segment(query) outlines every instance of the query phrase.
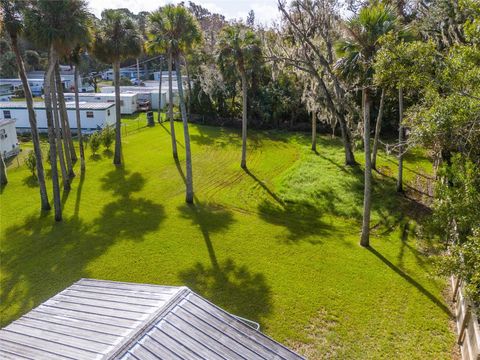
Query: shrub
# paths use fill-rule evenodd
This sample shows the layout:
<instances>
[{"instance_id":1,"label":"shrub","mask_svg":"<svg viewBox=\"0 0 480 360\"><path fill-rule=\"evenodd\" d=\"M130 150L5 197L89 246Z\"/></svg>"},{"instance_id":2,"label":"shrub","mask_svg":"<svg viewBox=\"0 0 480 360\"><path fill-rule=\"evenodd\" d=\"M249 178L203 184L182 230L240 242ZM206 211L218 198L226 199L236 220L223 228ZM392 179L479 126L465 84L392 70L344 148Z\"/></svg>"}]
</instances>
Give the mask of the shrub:
<instances>
[{"instance_id":1,"label":"shrub","mask_svg":"<svg viewBox=\"0 0 480 360\"><path fill-rule=\"evenodd\" d=\"M25 159L25 164L27 167L31 172L33 177L35 178L37 177L36 172L36 157L34 151L29 151Z\"/></svg>"},{"instance_id":2,"label":"shrub","mask_svg":"<svg viewBox=\"0 0 480 360\"><path fill-rule=\"evenodd\" d=\"M102 130L101 135L101 141L106 150L109 150L115 138L115 131L113 127L111 126L107 126Z\"/></svg>"},{"instance_id":3,"label":"shrub","mask_svg":"<svg viewBox=\"0 0 480 360\"><path fill-rule=\"evenodd\" d=\"M89 145L93 155L97 155L96 154L100 147L102 139L101 138L101 133L97 132L94 132L89 138Z\"/></svg>"}]
</instances>

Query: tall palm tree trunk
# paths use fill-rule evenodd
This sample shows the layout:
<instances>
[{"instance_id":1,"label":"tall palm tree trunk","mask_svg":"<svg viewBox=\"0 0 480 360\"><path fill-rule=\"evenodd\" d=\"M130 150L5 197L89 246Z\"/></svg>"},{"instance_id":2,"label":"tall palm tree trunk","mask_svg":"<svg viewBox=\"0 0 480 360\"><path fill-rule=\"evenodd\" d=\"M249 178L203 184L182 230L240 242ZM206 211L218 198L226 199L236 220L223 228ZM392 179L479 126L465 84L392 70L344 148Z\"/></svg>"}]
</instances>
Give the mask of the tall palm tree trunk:
<instances>
[{"instance_id":1,"label":"tall palm tree trunk","mask_svg":"<svg viewBox=\"0 0 480 360\"><path fill-rule=\"evenodd\" d=\"M48 135L50 154L51 173L53 189L53 198L55 217L56 221L62 221L62 214L60 194L60 189L58 176L57 157L54 121L52 114L52 79L54 71L54 66L56 61L53 46L51 46L49 52L48 65L44 80L44 96L48 130Z\"/></svg>"},{"instance_id":2,"label":"tall palm tree trunk","mask_svg":"<svg viewBox=\"0 0 480 360\"><path fill-rule=\"evenodd\" d=\"M373 145L372 156L372 169L376 170L376 161L378 148L379 138L382 123L383 115L384 103L385 91L386 90L382 89L380 101L379 110L376 122L375 132Z\"/></svg>"},{"instance_id":3,"label":"tall palm tree trunk","mask_svg":"<svg viewBox=\"0 0 480 360\"><path fill-rule=\"evenodd\" d=\"M81 166L81 172L85 172L85 157L83 140L82 133L82 129L80 113L79 104L79 89L78 76L79 74L77 65L75 65L74 70L74 78L75 76L74 82L75 102L76 118L77 130L79 145L80 158Z\"/></svg>"},{"instance_id":4,"label":"tall palm tree trunk","mask_svg":"<svg viewBox=\"0 0 480 360\"><path fill-rule=\"evenodd\" d=\"M246 164L247 130L247 79L245 71L241 71L242 91L242 98L243 96L242 103L242 148L241 167L244 169L248 168Z\"/></svg>"},{"instance_id":5,"label":"tall palm tree trunk","mask_svg":"<svg viewBox=\"0 0 480 360\"><path fill-rule=\"evenodd\" d=\"M6 169L6 163L5 165L3 154L0 153L0 185L3 186L7 184L8 182L7 174Z\"/></svg>"},{"instance_id":6,"label":"tall palm tree trunk","mask_svg":"<svg viewBox=\"0 0 480 360\"><path fill-rule=\"evenodd\" d=\"M74 164L78 160L75 149L72 136L65 103L63 85L61 79L60 72L60 68L57 60L55 68L55 74L57 85L57 91L59 104L60 108L60 112L62 124L62 128L65 130L63 135L67 145L65 147L68 151L67 153ZM74 176L73 169L69 169L69 175L73 177Z\"/></svg>"},{"instance_id":7,"label":"tall palm tree trunk","mask_svg":"<svg viewBox=\"0 0 480 360\"><path fill-rule=\"evenodd\" d=\"M370 224L371 202L372 181L371 166L370 139L370 97L368 88L364 88L363 92L364 122L364 139L365 161L364 188L363 220L360 246L369 247Z\"/></svg>"},{"instance_id":8,"label":"tall palm tree trunk","mask_svg":"<svg viewBox=\"0 0 480 360\"><path fill-rule=\"evenodd\" d=\"M69 178L73 178L75 174L73 170L72 157L72 150L74 154L73 142L71 142L71 135L65 103L63 92L63 87L60 76L58 61L55 67L55 78L58 107L60 118L61 130L62 128L61 134L63 142L65 153L67 172Z\"/></svg>"},{"instance_id":9,"label":"tall palm tree trunk","mask_svg":"<svg viewBox=\"0 0 480 360\"><path fill-rule=\"evenodd\" d=\"M187 86L188 90L187 99L187 112L189 119L191 115L191 102L192 90L191 85L190 74L188 65L186 57L184 56L183 58L184 60L187 78Z\"/></svg>"},{"instance_id":10,"label":"tall palm tree trunk","mask_svg":"<svg viewBox=\"0 0 480 360\"><path fill-rule=\"evenodd\" d=\"M312 111L312 151L317 151L317 126L316 115L315 111Z\"/></svg>"},{"instance_id":11,"label":"tall palm tree trunk","mask_svg":"<svg viewBox=\"0 0 480 360\"><path fill-rule=\"evenodd\" d=\"M399 150L398 157L398 174L396 186L396 192L403 192L403 155L404 149L403 145L404 139L403 114L403 88L400 87L398 90L399 106L399 137L398 142L399 140L398 152Z\"/></svg>"},{"instance_id":12,"label":"tall palm tree trunk","mask_svg":"<svg viewBox=\"0 0 480 360\"><path fill-rule=\"evenodd\" d=\"M113 65L114 72L115 94L115 100L116 124L115 129L116 129L114 158L112 163L116 165L121 165L122 159L121 131L121 115L120 85L120 61L115 61Z\"/></svg>"},{"instance_id":13,"label":"tall palm tree trunk","mask_svg":"<svg viewBox=\"0 0 480 360\"><path fill-rule=\"evenodd\" d=\"M170 123L170 128L172 144L173 159L178 159L177 145L176 142L175 128L173 116L173 93L172 74L172 70L173 56L170 50L169 52L168 67L168 73L169 95L169 100L168 115Z\"/></svg>"},{"instance_id":14,"label":"tall palm tree trunk","mask_svg":"<svg viewBox=\"0 0 480 360\"><path fill-rule=\"evenodd\" d=\"M62 180L64 191L70 191L70 178L69 178L66 166L62 141L62 131L60 123L59 114L58 103L56 94L55 77L54 70L51 79L51 95L53 111L54 123L56 142L57 149L62 176Z\"/></svg>"},{"instance_id":15,"label":"tall palm tree trunk","mask_svg":"<svg viewBox=\"0 0 480 360\"><path fill-rule=\"evenodd\" d=\"M33 104L33 98L27 78L24 64L18 45L18 40L16 36L11 34L11 45L12 49L15 54L18 70L24 91L27 107L33 145L35 157L36 157L36 169L41 201L41 209L47 211L51 209L48 197L46 186L45 176L42 158L42 153L38 131L36 117Z\"/></svg>"},{"instance_id":16,"label":"tall palm tree trunk","mask_svg":"<svg viewBox=\"0 0 480 360\"><path fill-rule=\"evenodd\" d=\"M192 164L191 151L189 131L187 117L186 109L183 91L183 87L180 66L180 58L177 54L175 61L177 79L181 113L183 125L185 146L186 156L186 203L193 203L193 183Z\"/></svg>"},{"instance_id":17,"label":"tall palm tree trunk","mask_svg":"<svg viewBox=\"0 0 480 360\"><path fill-rule=\"evenodd\" d=\"M160 61L159 83L159 92L158 111L158 122L161 123L162 119L161 120L162 101L162 86L163 68L163 57Z\"/></svg>"}]
</instances>

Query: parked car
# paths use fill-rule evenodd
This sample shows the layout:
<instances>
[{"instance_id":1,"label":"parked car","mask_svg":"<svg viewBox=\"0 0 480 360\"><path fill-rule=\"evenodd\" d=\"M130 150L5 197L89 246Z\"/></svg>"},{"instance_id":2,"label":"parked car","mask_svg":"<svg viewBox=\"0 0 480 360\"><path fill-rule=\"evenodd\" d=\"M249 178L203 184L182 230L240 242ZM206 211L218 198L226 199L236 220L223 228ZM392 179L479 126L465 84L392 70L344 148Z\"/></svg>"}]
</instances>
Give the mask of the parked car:
<instances>
[{"instance_id":1,"label":"parked car","mask_svg":"<svg viewBox=\"0 0 480 360\"><path fill-rule=\"evenodd\" d=\"M150 111L151 109L151 105L150 101L146 100L139 100L137 103L138 107L138 111Z\"/></svg>"}]
</instances>

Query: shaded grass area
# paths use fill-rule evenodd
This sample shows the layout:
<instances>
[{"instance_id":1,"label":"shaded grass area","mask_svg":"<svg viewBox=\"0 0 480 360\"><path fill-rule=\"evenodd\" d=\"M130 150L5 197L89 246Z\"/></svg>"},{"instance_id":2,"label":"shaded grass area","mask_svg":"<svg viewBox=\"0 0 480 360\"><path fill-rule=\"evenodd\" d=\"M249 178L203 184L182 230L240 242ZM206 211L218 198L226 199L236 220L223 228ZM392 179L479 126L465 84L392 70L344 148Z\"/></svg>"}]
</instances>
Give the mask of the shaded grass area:
<instances>
[{"instance_id":1,"label":"shaded grass area","mask_svg":"<svg viewBox=\"0 0 480 360\"><path fill-rule=\"evenodd\" d=\"M250 132L247 172L239 168L241 139L237 131L205 126L191 126L195 197L194 205L184 204L184 151L181 124L176 124L180 161L174 162L167 123L150 128L138 126L135 116L124 120L130 130L124 138L124 167L114 168L109 156L100 152L95 160L87 149L87 173L73 180L71 191L63 196L65 221L55 225L51 214L39 214L38 188L31 185L27 168L9 168L9 183L1 195L1 283L0 306L3 326L82 277L173 285L186 285L232 313L260 322L264 332L278 340L286 342L311 358L367 359L378 358L413 359L445 359L450 357L455 337L449 330L450 313L441 296L445 282L430 275L432 266L414 235L416 227L429 212L421 205L394 192L395 159L382 153L379 164L389 176L375 175L372 249L358 247L363 188L362 170L343 167L342 146L338 140L320 137L318 155L309 151L307 136L275 132ZM426 158L420 152L406 158L406 178L413 183L417 172L422 175L429 170ZM146 125L145 114L140 114L137 120Z\"/></svg>"}]
</instances>

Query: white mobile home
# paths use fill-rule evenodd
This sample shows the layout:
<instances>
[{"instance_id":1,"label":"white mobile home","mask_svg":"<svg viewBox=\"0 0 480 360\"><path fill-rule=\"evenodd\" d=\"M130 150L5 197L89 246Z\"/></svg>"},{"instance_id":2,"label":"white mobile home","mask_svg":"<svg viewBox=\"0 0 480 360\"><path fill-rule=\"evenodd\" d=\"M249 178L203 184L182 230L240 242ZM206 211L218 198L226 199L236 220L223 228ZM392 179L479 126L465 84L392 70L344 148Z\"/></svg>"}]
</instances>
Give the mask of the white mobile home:
<instances>
[{"instance_id":1,"label":"white mobile home","mask_svg":"<svg viewBox=\"0 0 480 360\"><path fill-rule=\"evenodd\" d=\"M138 104L137 106L138 99L137 95L133 93L120 93L120 114L131 114L135 113L138 109ZM83 102L92 103L100 102L115 103L115 93L79 93L79 100ZM75 101L74 93L65 93L65 101Z\"/></svg>"},{"instance_id":2,"label":"white mobile home","mask_svg":"<svg viewBox=\"0 0 480 360\"><path fill-rule=\"evenodd\" d=\"M16 155L20 151L15 125L15 119L0 119L0 152L3 157L6 158Z\"/></svg>"},{"instance_id":3,"label":"white mobile home","mask_svg":"<svg viewBox=\"0 0 480 360\"><path fill-rule=\"evenodd\" d=\"M158 84L152 84L150 82L148 86L120 86L120 93L138 93L138 100L147 100L151 101L152 109L158 110L158 99L159 89ZM168 88L166 84L162 88L162 109L165 104L169 103ZM101 93L115 93L115 86L105 86L101 88ZM173 100L174 104L179 105L178 95L178 91L176 87L173 87Z\"/></svg>"},{"instance_id":4,"label":"white mobile home","mask_svg":"<svg viewBox=\"0 0 480 360\"><path fill-rule=\"evenodd\" d=\"M121 93L121 95L126 94L132 93L137 95L137 101L142 102L146 101L150 102L152 110L158 110L159 104L159 92L155 89L147 88L143 90L133 91L125 91ZM163 109L167 103L166 92L162 92L161 103L160 107Z\"/></svg>"},{"instance_id":5,"label":"white mobile home","mask_svg":"<svg viewBox=\"0 0 480 360\"><path fill-rule=\"evenodd\" d=\"M98 130L108 125L113 125L115 122L115 109L113 103L91 103L81 102L79 107L82 127L82 131L88 132ZM0 102L0 118L9 119L16 119L16 127L19 132L26 132L30 131L30 127L26 102ZM40 132L46 132L48 128L45 108L45 104L41 102L35 102L34 104L37 121L37 126ZM74 132L77 128L75 109L75 103L67 101L66 105L69 124L71 128Z\"/></svg>"}]
</instances>

